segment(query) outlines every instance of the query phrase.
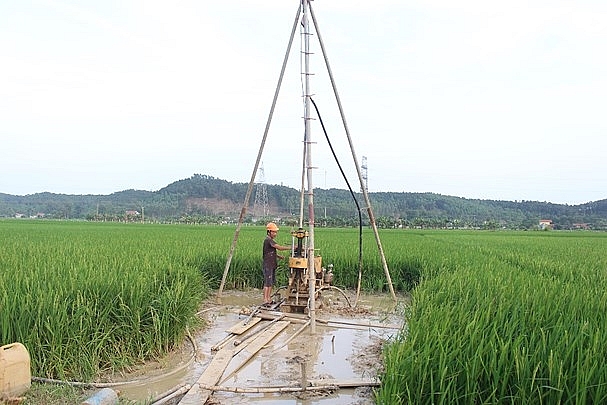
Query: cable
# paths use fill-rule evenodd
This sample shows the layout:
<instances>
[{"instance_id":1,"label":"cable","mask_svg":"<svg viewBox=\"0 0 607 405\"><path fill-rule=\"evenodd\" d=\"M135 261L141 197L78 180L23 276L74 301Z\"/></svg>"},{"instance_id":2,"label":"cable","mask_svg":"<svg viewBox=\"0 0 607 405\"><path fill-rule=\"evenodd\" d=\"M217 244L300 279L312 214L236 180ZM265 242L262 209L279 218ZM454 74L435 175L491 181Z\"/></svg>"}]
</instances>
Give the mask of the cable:
<instances>
[{"instance_id":1,"label":"cable","mask_svg":"<svg viewBox=\"0 0 607 405\"><path fill-rule=\"evenodd\" d=\"M318 108L315 102L312 97L309 97L314 107L328 144L332 154L344 179L357 208L359 223L359 279L362 272L362 218L361 209L353 191L336 154L330 140L323 121ZM359 284L360 286L360 279Z\"/></svg>"}]
</instances>

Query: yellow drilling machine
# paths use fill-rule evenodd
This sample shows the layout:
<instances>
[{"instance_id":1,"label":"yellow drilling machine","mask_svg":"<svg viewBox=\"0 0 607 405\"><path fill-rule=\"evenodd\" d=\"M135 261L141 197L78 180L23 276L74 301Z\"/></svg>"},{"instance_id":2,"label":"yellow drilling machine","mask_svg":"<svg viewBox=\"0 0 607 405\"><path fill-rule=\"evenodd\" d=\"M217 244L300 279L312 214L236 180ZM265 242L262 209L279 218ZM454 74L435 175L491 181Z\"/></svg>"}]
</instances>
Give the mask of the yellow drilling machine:
<instances>
[{"instance_id":1,"label":"yellow drilling machine","mask_svg":"<svg viewBox=\"0 0 607 405\"><path fill-rule=\"evenodd\" d=\"M310 280L309 257L308 249L309 245L309 232L301 228L296 229L291 232L292 238L292 243L291 254L289 258L289 276L286 296L280 307L284 312L297 313L308 313L308 303L310 296ZM322 265L322 256L314 256L314 273L315 286L314 284L315 299L319 298L322 289L330 288L333 280L333 265L329 265L327 270Z\"/></svg>"}]
</instances>

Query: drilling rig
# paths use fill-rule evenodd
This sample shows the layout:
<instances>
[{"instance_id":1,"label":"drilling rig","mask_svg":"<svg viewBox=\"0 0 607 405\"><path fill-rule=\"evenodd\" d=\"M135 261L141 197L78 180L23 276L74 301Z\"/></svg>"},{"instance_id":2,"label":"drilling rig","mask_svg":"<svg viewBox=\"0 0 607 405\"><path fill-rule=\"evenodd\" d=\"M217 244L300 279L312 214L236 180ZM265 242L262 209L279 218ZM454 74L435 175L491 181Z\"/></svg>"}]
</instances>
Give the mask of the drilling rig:
<instances>
[{"instance_id":1,"label":"drilling rig","mask_svg":"<svg viewBox=\"0 0 607 405\"><path fill-rule=\"evenodd\" d=\"M301 76L303 80L302 87L304 106L304 146L299 223L297 229L292 231L292 245L289 260L289 280L286 295L280 307L286 312L308 313L310 320L311 333L314 334L315 324L316 299L323 289L340 289L333 286L333 266L329 264L328 269L322 268L322 257L315 256L314 237L315 222L314 213L314 198L312 154L312 139L310 125L312 118L310 112L313 104L328 141L328 136L312 95L309 82L310 72L310 38L313 34L309 26L311 18L331 83L356 170L370 224L373 230L382 263L392 297L396 302L396 297L379 237L367 190L355 152L346 121L344 112L333 77L312 5L312 0L300 0L298 10L293 23L290 37L259 150L236 230L231 245L217 297L220 301L240 230L245 218L257 170L258 170L283 79L295 33L300 26L302 42L301 50L302 68ZM304 227L304 196L307 196L307 231ZM360 265L358 290L360 290L361 269ZM348 185L352 194L352 188Z\"/></svg>"},{"instance_id":2,"label":"drilling rig","mask_svg":"<svg viewBox=\"0 0 607 405\"><path fill-rule=\"evenodd\" d=\"M309 258L307 254L309 242L309 233L301 227L291 232L292 240L292 244L291 255L288 262L289 271L288 284L286 288L286 296L279 307L285 312L298 313L308 313L310 294L310 276L314 281L314 290L317 295L324 289L330 288L333 280L333 265L331 264L326 268L322 267L322 256L314 256L314 264L313 269L309 269Z\"/></svg>"}]
</instances>

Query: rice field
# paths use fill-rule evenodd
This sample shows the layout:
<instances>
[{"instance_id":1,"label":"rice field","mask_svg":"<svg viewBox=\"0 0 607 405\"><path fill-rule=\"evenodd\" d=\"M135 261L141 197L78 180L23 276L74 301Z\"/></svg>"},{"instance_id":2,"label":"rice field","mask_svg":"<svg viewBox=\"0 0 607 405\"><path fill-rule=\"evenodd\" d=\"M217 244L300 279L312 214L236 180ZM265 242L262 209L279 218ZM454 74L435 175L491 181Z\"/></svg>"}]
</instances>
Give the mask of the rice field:
<instances>
[{"instance_id":1,"label":"rice field","mask_svg":"<svg viewBox=\"0 0 607 405\"><path fill-rule=\"evenodd\" d=\"M184 338L186 325L195 323L194 315L201 301L208 293L208 283L194 262L196 258L195 246L182 243L188 232L181 232L181 237L169 228L156 228L152 231L140 226L83 223L0 221L0 309L0 342L4 344L15 341L24 343L30 352L33 376L71 380L90 381L102 372L121 369L164 353Z\"/></svg>"},{"instance_id":2,"label":"rice field","mask_svg":"<svg viewBox=\"0 0 607 405\"><path fill-rule=\"evenodd\" d=\"M525 233L468 233L428 232L410 236L407 240L408 249L416 251L422 259L421 282L412 294L412 305L406 312L407 328L400 333L399 338L385 349L385 370L381 387L377 392L377 402L383 404L401 403L422 404L570 404L605 403L607 399L607 270L607 234L539 232Z\"/></svg>"},{"instance_id":3,"label":"rice field","mask_svg":"<svg viewBox=\"0 0 607 405\"><path fill-rule=\"evenodd\" d=\"M396 290L412 292L412 304L405 313L407 327L385 349L385 372L376 395L377 403L471 403L600 403L607 400L607 366L603 365L607 352L607 234L597 233L382 230L381 239ZM29 348L34 376L89 381L108 371L116 371L164 353L183 341L187 327L196 328L196 313L202 300L218 287L234 233L234 226L206 226L0 220L0 345L19 340ZM353 291L358 279L358 229L318 229L315 244L324 265L334 264L336 285ZM261 244L266 232L263 227L242 227L225 288L261 288ZM365 228L363 250L363 289L370 292L389 291L372 232ZM289 230L283 226L277 239L282 245L291 243ZM285 284L286 272L278 270L279 284Z\"/></svg>"}]
</instances>

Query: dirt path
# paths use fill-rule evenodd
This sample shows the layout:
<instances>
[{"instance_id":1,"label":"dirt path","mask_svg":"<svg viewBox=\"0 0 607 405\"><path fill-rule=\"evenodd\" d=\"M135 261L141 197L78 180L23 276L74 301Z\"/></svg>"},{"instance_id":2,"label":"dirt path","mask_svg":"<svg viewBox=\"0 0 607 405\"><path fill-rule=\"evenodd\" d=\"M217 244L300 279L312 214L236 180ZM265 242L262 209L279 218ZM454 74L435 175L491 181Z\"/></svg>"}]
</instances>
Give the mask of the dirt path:
<instances>
[{"instance_id":1,"label":"dirt path","mask_svg":"<svg viewBox=\"0 0 607 405\"><path fill-rule=\"evenodd\" d=\"M315 335L311 335L309 327L302 330L302 323L292 323L242 367L236 370L228 367L217 385L250 389L257 387L293 386L301 383L303 372L308 380L328 380L373 379L382 371L381 348L385 341L398 333L398 329L372 326L363 327L351 325L364 323L374 325L399 325L402 320L402 302L396 307L389 296L362 296L355 309L345 308L343 298L328 291L324 297L326 305L316 313L319 320L330 320L344 323L317 323ZM226 338L227 329L247 318L246 314L260 302L261 290L252 290L247 292L233 291L224 292L221 305L214 304L214 299L209 301L200 315L208 322L207 327L195 333L193 338L196 346L196 358L192 344L188 344L162 362L148 365L128 376L121 376L129 381L141 380L120 387L120 398L141 403L178 386L194 384L208 365L213 355L211 348ZM355 388L344 388L334 391L310 391L303 393L235 393L227 391L215 391L208 403L221 404L237 404L269 401L274 404L373 404L372 389L368 387ZM178 398L168 403L178 404ZM291 338L299 330L298 336ZM269 323L263 320L260 325ZM255 333L253 327L249 333Z\"/></svg>"}]
</instances>

